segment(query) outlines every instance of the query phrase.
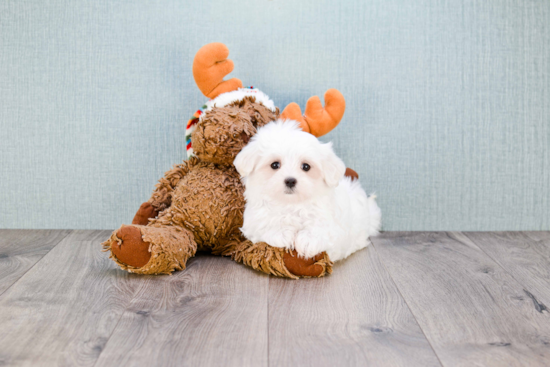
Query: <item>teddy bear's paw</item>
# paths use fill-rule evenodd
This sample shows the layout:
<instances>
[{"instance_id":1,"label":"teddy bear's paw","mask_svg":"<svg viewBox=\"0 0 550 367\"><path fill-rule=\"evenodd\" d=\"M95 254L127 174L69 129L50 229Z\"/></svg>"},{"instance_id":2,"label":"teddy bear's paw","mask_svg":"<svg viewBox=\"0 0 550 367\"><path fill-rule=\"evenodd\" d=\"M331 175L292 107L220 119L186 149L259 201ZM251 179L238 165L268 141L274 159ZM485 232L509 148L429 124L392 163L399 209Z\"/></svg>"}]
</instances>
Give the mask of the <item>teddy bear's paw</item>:
<instances>
[{"instance_id":1,"label":"teddy bear's paw","mask_svg":"<svg viewBox=\"0 0 550 367\"><path fill-rule=\"evenodd\" d=\"M132 224L143 225L147 225L149 221L150 218L156 218L158 214L158 213L154 208L149 202L146 202L142 204L138 210L133 219Z\"/></svg>"},{"instance_id":2,"label":"teddy bear's paw","mask_svg":"<svg viewBox=\"0 0 550 367\"><path fill-rule=\"evenodd\" d=\"M352 181L360 179L358 173L354 170L350 168L346 168L345 175L345 177L349 177Z\"/></svg>"},{"instance_id":3,"label":"teddy bear's paw","mask_svg":"<svg viewBox=\"0 0 550 367\"><path fill-rule=\"evenodd\" d=\"M297 276L304 277L320 277L332 273L332 263L325 252L323 252L311 258L304 258L299 256L295 250L291 250L284 253L283 258L285 265L289 272Z\"/></svg>"},{"instance_id":4,"label":"teddy bear's paw","mask_svg":"<svg viewBox=\"0 0 550 367\"><path fill-rule=\"evenodd\" d=\"M139 228L134 226L123 226L115 233L119 240L111 244L111 251L118 261L124 264L132 267L139 268L147 264L151 257L151 252L149 251L150 243L143 241L141 232Z\"/></svg>"}]
</instances>

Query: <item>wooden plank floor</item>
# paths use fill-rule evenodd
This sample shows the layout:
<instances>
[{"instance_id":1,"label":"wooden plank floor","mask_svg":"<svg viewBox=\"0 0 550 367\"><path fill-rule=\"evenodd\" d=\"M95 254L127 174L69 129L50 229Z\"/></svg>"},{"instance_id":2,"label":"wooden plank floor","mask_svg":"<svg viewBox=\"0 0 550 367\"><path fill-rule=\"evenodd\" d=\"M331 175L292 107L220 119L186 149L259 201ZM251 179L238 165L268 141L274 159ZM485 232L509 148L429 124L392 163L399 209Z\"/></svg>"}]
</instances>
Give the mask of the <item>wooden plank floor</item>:
<instances>
[{"instance_id":1,"label":"wooden plank floor","mask_svg":"<svg viewBox=\"0 0 550 367\"><path fill-rule=\"evenodd\" d=\"M186 270L170 276L141 276L120 271L100 249L100 242L109 236L109 231L0 230L0 366L142 366L488 366L550 366L550 232L449 233L443 232L389 232L376 237L373 245L336 264L333 275L320 279L291 280L275 278L251 270L226 258L200 255L190 261Z\"/></svg>"}]
</instances>

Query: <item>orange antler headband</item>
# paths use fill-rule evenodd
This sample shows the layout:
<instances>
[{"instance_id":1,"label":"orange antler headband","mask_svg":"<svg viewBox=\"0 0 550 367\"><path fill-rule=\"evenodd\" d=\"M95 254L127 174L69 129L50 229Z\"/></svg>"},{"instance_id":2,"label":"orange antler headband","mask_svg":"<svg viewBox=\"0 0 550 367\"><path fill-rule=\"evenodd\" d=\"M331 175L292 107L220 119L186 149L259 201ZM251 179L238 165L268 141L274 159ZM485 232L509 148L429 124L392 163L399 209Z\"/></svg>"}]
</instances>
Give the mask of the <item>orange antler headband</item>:
<instances>
[{"instance_id":1,"label":"orange antler headband","mask_svg":"<svg viewBox=\"0 0 550 367\"><path fill-rule=\"evenodd\" d=\"M234 65L232 61L228 59L229 51L227 47L221 43L211 43L202 47L195 56L193 64L193 76L198 87L205 96L212 99L223 93L235 90L242 87L242 81L236 78L225 81L222 78L233 71Z\"/></svg>"},{"instance_id":2,"label":"orange antler headband","mask_svg":"<svg viewBox=\"0 0 550 367\"><path fill-rule=\"evenodd\" d=\"M223 93L234 91L242 87L241 79L233 78L226 81L222 79L234 69L234 63L226 57L230 54L228 49L223 43L211 43L202 47L195 56L193 64L193 76L198 87L206 97L213 99ZM318 97L314 96L307 101L304 115L303 116L299 105L293 102L288 105L281 114L281 118L295 120L299 122L303 130L318 137L326 134L336 127L343 117L345 109L345 100L342 94L336 89L330 89L324 94L325 108Z\"/></svg>"},{"instance_id":3,"label":"orange antler headband","mask_svg":"<svg viewBox=\"0 0 550 367\"><path fill-rule=\"evenodd\" d=\"M324 95L325 105L324 109L318 96L314 96L309 99L306 104L305 114L303 115L298 104L293 102L288 105L281 114L281 118L295 120L300 122L301 129L317 137L321 136L326 134L336 127L343 117L345 110L345 100L342 94L337 89L328 89Z\"/></svg>"}]
</instances>

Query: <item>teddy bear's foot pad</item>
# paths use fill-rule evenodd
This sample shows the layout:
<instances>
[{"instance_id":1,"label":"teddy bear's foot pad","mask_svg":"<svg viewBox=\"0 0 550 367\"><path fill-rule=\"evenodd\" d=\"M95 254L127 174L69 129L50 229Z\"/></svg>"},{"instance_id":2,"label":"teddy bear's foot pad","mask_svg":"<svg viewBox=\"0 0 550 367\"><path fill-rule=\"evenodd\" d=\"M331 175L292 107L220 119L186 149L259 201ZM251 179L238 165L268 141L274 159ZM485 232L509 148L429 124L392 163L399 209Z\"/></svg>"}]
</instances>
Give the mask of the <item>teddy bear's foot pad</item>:
<instances>
[{"instance_id":1,"label":"teddy bear's foot pad","mask_svg":"<svg viewBox=\"0 0 550 367\"><path fill-rule=\"evenodd\" d=\"M303 258L298 255L294 249L289 252L284 252L283 258L285 265L289 272L297 276L304 277L318 277L322 275L326 272L331 272L331 268L327 271L324 266L317 263L326 258L325 252L321 253L317 255L312 258Z\"/></svg>"},{"instance_id":2,"label":"teddy bear's foot pad","mask_svg":"<svg viewBox=\"0 0 550 367\"><path fill-rule=\"evenodd\" d=\"M111 251L118 261L132 267L139 268L147 264L151 258L151 254L149 251L150 243L143 241L141 232L139 228L134 226L123 226L116 232L116 236L122 241L120 242L111 243Z\"/></svg>"}]
</instances>

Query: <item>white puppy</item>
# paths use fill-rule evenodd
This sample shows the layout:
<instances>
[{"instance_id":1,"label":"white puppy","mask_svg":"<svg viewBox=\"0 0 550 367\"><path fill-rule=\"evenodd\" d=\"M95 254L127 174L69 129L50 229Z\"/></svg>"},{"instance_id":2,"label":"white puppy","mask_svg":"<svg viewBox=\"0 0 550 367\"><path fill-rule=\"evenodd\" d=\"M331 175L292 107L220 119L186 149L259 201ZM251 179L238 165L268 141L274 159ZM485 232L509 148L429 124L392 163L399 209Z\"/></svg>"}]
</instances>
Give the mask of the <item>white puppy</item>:
<instances>
[{"instance_id":1,"label":"white puppy","mask_svg":"<svg viewBox=\"0 0 550 367\"><path fill-rule=\"evenodd\" d=\"M323 144L312 135L301 130L297 122L289 120L284 121L278 120L260 128L249 144L237 155L234 164L243 179L246 203L242 232L251 242L265 242L274 247L295 249L299 255L308 258L325 251L332 261L341 260L370 243L369 237L378 234L381 218L381 212L375 201L375 196L367 196L357 180L352 182L350 178L344 176L346 167L333 151L331 143Z\"/></svg>"}]
</instances>

